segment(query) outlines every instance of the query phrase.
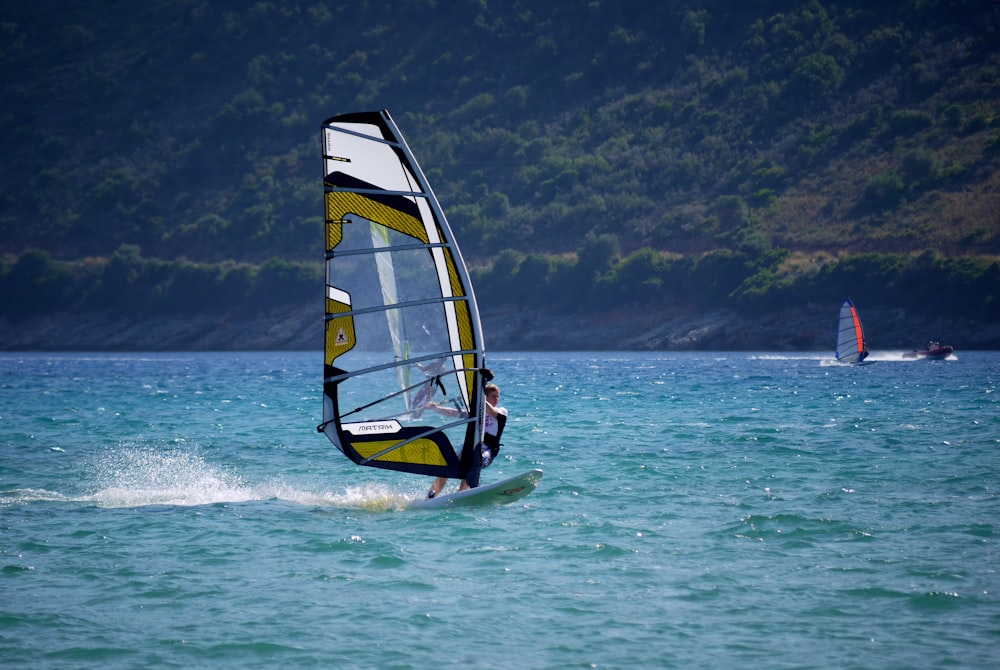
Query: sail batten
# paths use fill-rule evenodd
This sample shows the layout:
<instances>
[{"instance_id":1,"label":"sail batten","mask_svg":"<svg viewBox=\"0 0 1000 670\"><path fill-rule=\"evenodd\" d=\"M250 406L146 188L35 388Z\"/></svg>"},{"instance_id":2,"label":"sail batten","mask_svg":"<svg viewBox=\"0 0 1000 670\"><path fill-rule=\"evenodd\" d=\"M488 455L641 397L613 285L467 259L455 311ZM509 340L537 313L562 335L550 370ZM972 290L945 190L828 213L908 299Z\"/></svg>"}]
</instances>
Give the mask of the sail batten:
<instances>
[{"instance_id":1,"label":"sail batten","mask_svg":"<svg viewBox=\"0 0 1000 670\"><path fill-rule=\"evenodd\" d=\"M466 351L462 352L444 352L437 354L429 355L418 358L411 358L404 361L396 361L389 363L356 370L349 372L343 372L323 378L325 383L335 383L355 376L373 373L396 367L402 365L410 365L423 362L440 359L446 356L459 355L474 355L476 351ZM456 368L448 371L450 373L473 373L478 372L478 368Z\"/></svg>"},{"instance_id":2,"label":"sail batten","mask_svg":"<svg viewBox=\"0 0 1000 670\"><path fill-rule=\"evenodd\" d=\"M426 194L410 190L387 190L371 188L348 188L332 186L328 185L324 187L324 192L356 193L366 195L389 196L397 196L411 198L427 198Z\"/></svg>"},{"instance_id":3,"label":"sail batten","mask_svg":"<svg viewBox=\"0 0 1000 670\"><path fill-rule=\"evenodd\" d=\"M330 252L327 260L337 257L341 257L357 255L368 255L398 251L407 251L421 249L429 249L446 247L446 244L438 242L439 243L422 243L401 245L376 249L366 249L342 250Z\"/></svg>"},{"instance_id":4,"label":"sail batten","mask_svg":"<svg viewBox=\"0 0 1000 670\"><path fill-rule=\"evenodd\" d=\"M327 315L326 319L331 319L340 318L346 316L352 316L375 313L387 312L392 310L430 304L435 304L441 302L460 302L469 300L465 297L444 296L443 299L430 301L426 300L394 303L386 305L378 306L355 310L350 310Z\"/></svg>"},{"instance_id":5,"label":"sail batten","mask_svg":"<svg viewBox=\"0 0 1000 670\"><path fill-rule=\"evenodd\" d=\"M476 302L466 265L442 209L417 162L387 110L333 116L321 124L326 235L326 283L324 413L320 428L335 446L357 464L420 474L465 478L472 459L467 456L482 440L484 342ZM451 408L447 417L427 409L431 400Z\"/></svg>"},{"instance_id":6,"label":"sail batten","mask_svg":"<svg viewBox=\"0 0 1000 670\"><path fill-rule=\"evenodd\" d=\"M387 144L388 145L395 144L395 142L384 138L350 129L341 125L334 126L331 122L335 119L331 119L320 125L324 129L332 129L344 134L359 137L371 142ZM324 159L350 162L350 159L345 157L339 157L324 152L323 157ZM346 121L351 115L342 115L339 117L333 117L342 121ZM371 114L369 113L359 113L362 114Z\"/></svg>"}]
</instances>

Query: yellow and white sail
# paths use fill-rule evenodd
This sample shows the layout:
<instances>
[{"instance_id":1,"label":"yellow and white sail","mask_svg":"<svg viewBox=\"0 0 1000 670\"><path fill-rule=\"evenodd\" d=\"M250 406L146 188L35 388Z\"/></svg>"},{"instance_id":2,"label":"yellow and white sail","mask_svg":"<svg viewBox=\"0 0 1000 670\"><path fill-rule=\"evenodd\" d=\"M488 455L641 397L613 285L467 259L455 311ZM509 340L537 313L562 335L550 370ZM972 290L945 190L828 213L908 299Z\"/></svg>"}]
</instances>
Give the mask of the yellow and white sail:
<instances>
[{"instance_id":1,"label":"yellow and white sail","mask_svg":"<svg viewBox=\"0 0 1000 670\"><path fill-rule=\"evenodd\" d=\"M472 451L482 438L484 344L478 310L466 266L438 201L388 111L336 115L322 123L326 236L326 286L323 423L318 427L347 456L358 464L428 475L465 478L473 460ZM431 400L444 410L429 411Z\"/></svg>"}]
</instances>

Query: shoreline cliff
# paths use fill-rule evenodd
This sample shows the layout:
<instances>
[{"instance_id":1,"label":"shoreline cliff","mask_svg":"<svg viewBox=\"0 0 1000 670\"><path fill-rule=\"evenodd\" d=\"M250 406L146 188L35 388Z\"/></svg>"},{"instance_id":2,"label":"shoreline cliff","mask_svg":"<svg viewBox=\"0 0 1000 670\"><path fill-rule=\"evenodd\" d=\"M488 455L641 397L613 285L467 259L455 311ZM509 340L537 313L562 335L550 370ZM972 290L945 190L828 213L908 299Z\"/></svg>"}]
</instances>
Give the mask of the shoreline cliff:
<instances>
[{"instance_id":1,"label":"shoreline cliff","mask_svg":"<svg viewBox=\"0 0 1000 670\"><path fill-rule=\"evenodd\" d=\"M726 309L698 313L684 310L621 309L596 315L576 315L519 311L509 308L487 311L481 316L489 351L833 351L836 313L830 306L808 305L751 318ZM0 316L0 351L265 351L322 350L322 307L301 304L259 314L206 314L128 319L116 314L92 313L35 316L16 319ZM868 310L863 315L872 350L910 350L934 340L963 349L1000 350L1000 321L981 319L933 319L896 310Z\"/></svg>"}]
</instances>

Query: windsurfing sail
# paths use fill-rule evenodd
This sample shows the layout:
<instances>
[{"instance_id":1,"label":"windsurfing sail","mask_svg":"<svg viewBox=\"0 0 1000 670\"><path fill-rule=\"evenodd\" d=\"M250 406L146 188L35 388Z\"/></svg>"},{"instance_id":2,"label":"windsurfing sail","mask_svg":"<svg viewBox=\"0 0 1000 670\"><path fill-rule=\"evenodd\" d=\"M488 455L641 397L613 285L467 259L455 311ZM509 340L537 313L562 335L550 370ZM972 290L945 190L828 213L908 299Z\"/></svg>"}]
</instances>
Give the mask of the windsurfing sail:
<instances>
[{"instance_id":1,"label":"windsurfing sail","mask_svg":"<svg viewBox=\"0 0 1000 670\"><path fill-rule=\"evenodd\" d=\"M321 123L326 231L325 258L326 273L323 423L318 427L343 454L360 465L449 478L466 478L479 462L474 450L482 442L484 398L485 353L480 319L469 274L442 209L415 158L387 110L338 115Z\"/></svg>"},{"instance_id":2,"label":"windsurfing sail","mask_svg":"<svg viewBox=\"0 0 1000 670\"><path fill-rule=\"evenodd\" d=\"M868 354L867 343L866 345L862 324L858 312L852 300L848 297L842 304L840 310L836 352L836 359L842 363L853 364L861 363Z\"/></svg>"}]
</instances>

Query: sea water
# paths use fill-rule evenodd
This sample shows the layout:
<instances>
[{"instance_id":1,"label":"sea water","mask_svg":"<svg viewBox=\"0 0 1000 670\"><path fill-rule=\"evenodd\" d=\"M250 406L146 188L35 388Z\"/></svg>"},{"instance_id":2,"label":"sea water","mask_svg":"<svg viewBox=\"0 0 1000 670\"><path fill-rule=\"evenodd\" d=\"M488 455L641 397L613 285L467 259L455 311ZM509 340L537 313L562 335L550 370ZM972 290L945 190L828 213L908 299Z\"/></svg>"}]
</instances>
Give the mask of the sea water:
<instances>
[{"instance_id":1,"label":"sea water","mask_svg":"<svg viewBox=\"0 0 1000 670\"><path fill-rule=\"evenodd\" d=\"M429 488L428 478L357 467L314 430L321 419L321 353L308 353L0 354L0 666L20 668L995 668L1000 660L1000 497L1000 352L959 352L946 361L906 361L899 352L874 352L875 365L841 368L822 354L710 353L493 353L488 357L510 414L499 459L482 475L485 483L538 467L546 472L538 490L520 502L502 507L414 511L404 506Z\"/></svg>"}]
</instances>

